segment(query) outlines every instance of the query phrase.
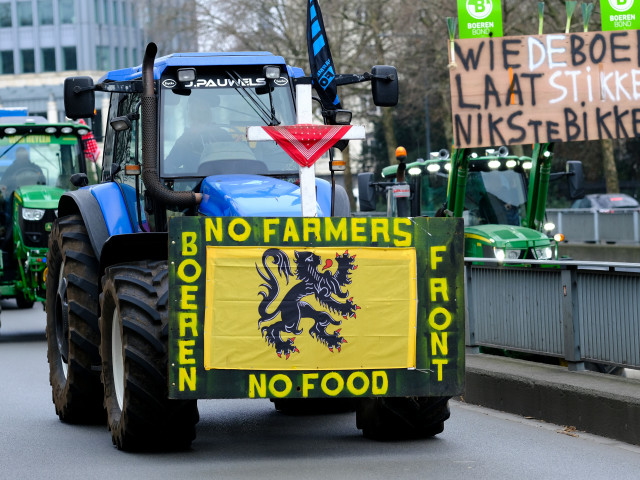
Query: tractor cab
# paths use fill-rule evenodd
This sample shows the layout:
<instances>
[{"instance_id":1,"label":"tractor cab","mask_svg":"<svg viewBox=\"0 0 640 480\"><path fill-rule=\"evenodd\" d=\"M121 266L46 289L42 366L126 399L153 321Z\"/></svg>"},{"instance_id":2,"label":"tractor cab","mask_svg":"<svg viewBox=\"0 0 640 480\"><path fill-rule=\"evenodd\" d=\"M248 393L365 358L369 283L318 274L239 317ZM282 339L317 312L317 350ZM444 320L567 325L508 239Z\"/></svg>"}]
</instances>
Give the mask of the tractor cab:
<instances>
[{"instance_id":1,"label":"tractor cab","mask_svg":"<svg viewBox=\"0 0 640 480\"><path fill-rule=\"evenodd\" d=\"M35 301L45 301L44 283L49 232L57 214L58 201L64 192L75 187L71 183L72 174L85 171L82 137L90 132L84 125L68 123L56 124L50 123L42 116L23 116L0 117L0 248L2 252L2 268L0 278L0 293L3 298L16 298L19 307L31 307Z\"/></svg>"},{"instance_id":2,"label":"tractor cab","mask_svg":"<svg viewBox=\"0 0 640 480\"><path fill-rule=\"evenodd\" d=\"M301 69L286 65L283 58L267 52L203 53L184 53L155 58L155 45L150 44L142 66L108 72L95 86L91 77L70 77L65 82L65 109L69 118L84 118L93 115L96 91L111 93L110 107L103 159L103 188L125 197L131 225L124 230L114 227L117 233L166 232L170 217L198 215L219 216L301 216L299 165L274 141L248 141L247 127L287 126L296 125L296 83L307 81ZM397 103L397 76L394 67L376 66L369 74L344 76L341 84L371 81L374 102L383 106ZM345 190L322 179L315 179L318 216L329 216L333 208L341 216L351 215ZM334 118L324 119L328 123L340 123Z\"/></svg>"},{"instance_id":3,"label":"tractor cab","mask_svg":"<svg viewBox=\"0 0 640 480\"><path fill-rule=\"evenodd\" d=\"M455 152L453 159L444 149L429 160L406 164L407 180L411 186L411 215L443 216L452 215L464 217L465 230L465 256L505 259L528 259L547 260L556 255L553 239L540 228L533 228L532 213L537 211L537 203L531 201L529 191L531 171L534 163L531 157L511 155L504 146L497 150L491 149L480 154L475 152ZM382 173L384 180L395 180L397 165L384 168ZM450 179L453 171L455 179Z\"/></svg>"}]
</instances>

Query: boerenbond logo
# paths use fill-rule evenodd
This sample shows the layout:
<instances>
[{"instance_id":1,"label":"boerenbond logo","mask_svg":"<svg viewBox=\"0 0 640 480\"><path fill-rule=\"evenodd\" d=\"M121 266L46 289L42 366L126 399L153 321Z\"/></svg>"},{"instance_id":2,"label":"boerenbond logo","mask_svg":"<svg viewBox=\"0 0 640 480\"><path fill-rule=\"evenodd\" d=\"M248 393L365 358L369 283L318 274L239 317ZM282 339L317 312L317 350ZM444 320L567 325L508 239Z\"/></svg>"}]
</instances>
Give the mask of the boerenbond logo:
<instances>
[{"instance_id":1,"label":"boerenbond logo","mask_svg":"<svg viewBox=\"0 0 640 480\"><path fill-rule=\"evenodd\" d=\"M640 0L600 0L602 25L602 30L606 31L617 30L635 30L640 29Z\"/></svg>"},{"instance_id":2,"label":"boerenbond logo","mask_svg":"<svg viewBox=\"0 0 640 480\"><path fill-rule=\"evenodd\" d=\"M625 12L629 10L630 10L634 3L634 0L608 0L611 7L615 10L619 12Z\"/></svg>"},{"instance_id":3,"label":"boerenbond logo","mask_svg":"<svg viewBox=\"0 0 640 480\"><path fill-rule=\"evenodd\" d=\"M475 19L479 20L487 18L491 13L493 9L493 0L467 0L466 4L467 12ZM609 0L614 1L616 0Z\"/></svg>"}]
</instances>

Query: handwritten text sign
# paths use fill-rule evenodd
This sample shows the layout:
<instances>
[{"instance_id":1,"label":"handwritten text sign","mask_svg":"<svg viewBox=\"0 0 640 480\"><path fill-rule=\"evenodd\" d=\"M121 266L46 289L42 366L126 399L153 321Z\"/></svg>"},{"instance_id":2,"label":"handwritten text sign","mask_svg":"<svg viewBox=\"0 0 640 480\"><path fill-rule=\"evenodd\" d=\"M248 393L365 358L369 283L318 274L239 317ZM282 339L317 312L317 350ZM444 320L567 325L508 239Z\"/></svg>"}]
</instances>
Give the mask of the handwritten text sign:
<instances>
[{"instance_id":1,"label":"handwritten text sign","mask_svg":"<svg viewBox=\"0 0 640 480\"><path fill-rule=\"evenodd\" d=\"M455 40L455 56L450 67L454 142L457 147L472 147L639 137L640 130L640 30L629 31L558 34L481 39Z\"/></svg>"}]
</instances>

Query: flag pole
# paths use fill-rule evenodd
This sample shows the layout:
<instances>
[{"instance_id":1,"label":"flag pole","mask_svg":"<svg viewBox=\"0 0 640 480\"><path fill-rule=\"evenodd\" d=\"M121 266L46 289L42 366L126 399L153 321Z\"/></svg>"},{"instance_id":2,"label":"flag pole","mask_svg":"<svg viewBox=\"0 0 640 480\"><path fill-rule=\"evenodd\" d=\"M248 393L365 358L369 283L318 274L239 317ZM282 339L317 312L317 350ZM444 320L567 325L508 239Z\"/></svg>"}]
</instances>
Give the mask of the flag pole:
<instances>
[{"instance_id":1,"label":"flag pole","mask_svg":"<svg viewBox=\"0 0 640 480\"><path fill-rule=\"evenodd\" d=\"M301 199L302 217L317 217L316 198L315 175L314 165L309 167L299 166L299 172ZM296 86L296 98L297 124L312 124L312 91L311 80L305 81L306 79L299 79Z\"/></svg>"}]
</instances>

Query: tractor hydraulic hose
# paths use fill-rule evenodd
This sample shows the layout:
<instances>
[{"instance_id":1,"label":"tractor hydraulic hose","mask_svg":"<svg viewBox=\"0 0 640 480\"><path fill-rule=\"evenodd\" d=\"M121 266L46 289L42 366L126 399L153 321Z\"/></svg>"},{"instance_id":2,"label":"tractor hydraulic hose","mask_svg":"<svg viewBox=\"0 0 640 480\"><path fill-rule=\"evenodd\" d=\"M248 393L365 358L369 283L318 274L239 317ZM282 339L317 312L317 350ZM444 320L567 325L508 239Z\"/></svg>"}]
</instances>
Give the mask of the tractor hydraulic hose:
<instances>
[{"instance_id":1,"label":"tractor hydraulic hose","mask_svg":"<svg viewBox=\"0 0 640 480\"><path fill-rule=\"evenodd\" d=\"M143 167L142 178L146 188L151 196L164 204L184 208L195 206L199 203L200 197L196 193L187 191L181 192L176 192L166 187L160 179L157 170L157 101L154 91L154 63L157 50L156 44L152 42L147 45L142 66L142 79L143 91L141 100L142 114L142 159Z\"/></svg>"}]
</instances>

